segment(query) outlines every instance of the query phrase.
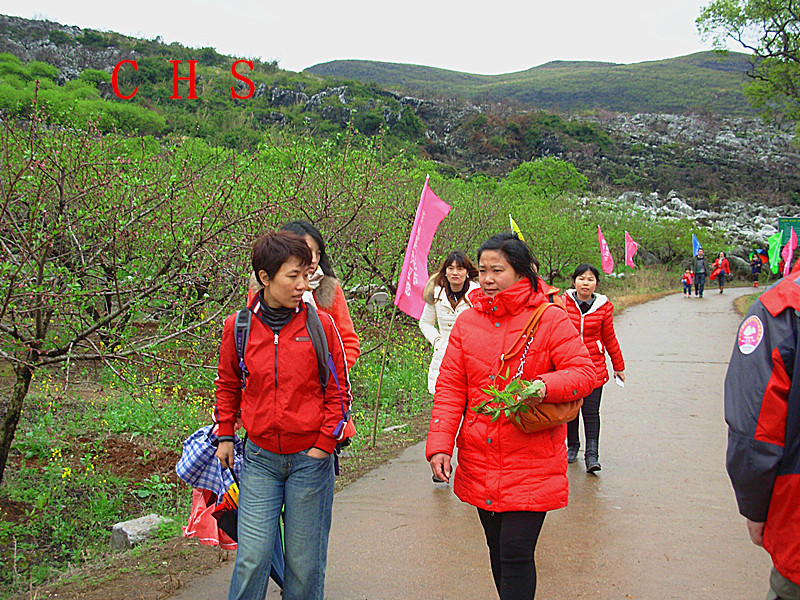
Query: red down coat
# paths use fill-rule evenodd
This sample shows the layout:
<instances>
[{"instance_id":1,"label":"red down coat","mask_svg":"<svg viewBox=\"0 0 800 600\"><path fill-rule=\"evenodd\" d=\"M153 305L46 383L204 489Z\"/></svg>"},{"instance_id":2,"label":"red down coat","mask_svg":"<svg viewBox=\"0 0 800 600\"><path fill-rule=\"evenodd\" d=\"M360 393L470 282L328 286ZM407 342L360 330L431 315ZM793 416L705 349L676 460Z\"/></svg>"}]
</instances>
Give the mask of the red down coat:
<instances>
[{"instance_id":1,"label":"red down coat","mask_svg":"<svg viewBox=\"0 0 800 600\"><path fill-rule=\"evenodd\" d=\"M499 368L501 354L511 347L529 320L533 309L548 300L541 292L532 290L528 279L523 279L490 299L477 289L469 295L474 307L460 314L453 328L438 378L426 449L428 460L436 453L453 454L454 443L458 445L458 464L455 475L454 491L461 500L480 508L497 512L518 511L546 511L567 506L568 496L565 425L527 434L520 431L503 415L494 423L489 416L480 415L469 409L488 397L482 390L495 383L501 388L506 387L503 379L492 380ZM522 378L528 380L541 379L546 385L545 402L562 402L586 396L594 388L595 376L591 360L574 327L561 309L552 308L544 312L526 359ZM512 377L516 373L519 363L519 357L508 363Z\"/></svg>"},{"instance_id":2,"label":"red down coat","mask_svg":"<svg viewBox=\"0 0 800 600\"><path fill-rule=\"evenodd\" d=\"M597 381L594 387L600 387L610 380L606 364L605 352L609 353L614 371L625 371L625 365L613 324L613 304L603 294L595 294L595 300L587 313L582 314L580 310L574 289L570 289L565 292L565 305L571 321L575 326L588 350L596 369Z\"/></svg>"}]
</instances>

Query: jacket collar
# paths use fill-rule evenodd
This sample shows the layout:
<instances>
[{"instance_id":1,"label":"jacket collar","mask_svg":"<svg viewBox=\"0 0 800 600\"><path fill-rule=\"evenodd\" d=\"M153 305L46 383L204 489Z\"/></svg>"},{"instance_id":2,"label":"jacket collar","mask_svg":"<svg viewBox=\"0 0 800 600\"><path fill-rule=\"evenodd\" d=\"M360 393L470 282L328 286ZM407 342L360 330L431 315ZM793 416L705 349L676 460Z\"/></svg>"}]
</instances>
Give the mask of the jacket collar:
<instances>
[{"instance_id":1,"label":"jacket collar","mask_svg":"<svg viewBox=\"0 0 800 600\"><path fill-rule=\"evenodd\" d=\"M584 314L589 314L596 311L608 301L607 296L595 292L595 298L589 310ZM565 295L574 302L575 305L579 307L581 301L577 297L577 291L573 288L566 290Z\"/></svg>"},{"instance_id":2,"label":"jacket collar","mask_svg":"<svg viewBox=\"0 0 800 600\"><path fill-rule=\"evenodd\" d=\"M531 283L526 277L490 298L483 293L481 289L477 289L469 294L469 298L474 308L479 311L494 316L515 315L521 313L526 307L535 307L547 301L547 297L537 289L532 289Z\"/></svg>"}]
</instances>

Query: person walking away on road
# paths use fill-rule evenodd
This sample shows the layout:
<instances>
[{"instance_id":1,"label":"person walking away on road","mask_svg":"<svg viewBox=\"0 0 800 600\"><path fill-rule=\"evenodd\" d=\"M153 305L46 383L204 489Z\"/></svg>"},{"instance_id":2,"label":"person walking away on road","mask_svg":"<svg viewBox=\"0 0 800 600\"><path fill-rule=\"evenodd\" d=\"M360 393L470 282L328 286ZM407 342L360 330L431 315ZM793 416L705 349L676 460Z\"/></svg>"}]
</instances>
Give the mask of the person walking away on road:
<instances>
[{"instance_id":1,"label":"person walking away on road","mask_svg":"<svg viewBox=\"0 0 800 600\"><path fill-rule=\"evenodd\" d=\"M724 252L720 252L718 257L712 265L712 272L710 278L712 281L716 278L718 282L719 289L719 293L722 294L724 290L724 286L726 281L726 277L730 274L730 269L729 262Z\"/></svg>"},{"instance_id":2,"label":"person walking away on road","mask_svg":"<svg viewBox=\"0 0 800 600\"><path fill-rule=\"evenodd\" d=\"M479 287L477 281L478 271L464 253L457 249L448 254L438 271L430 278L424 289L423 295L425 306L419 322L420 329L433 348L433 355L428 372L428 389L432 395L435 391L435 386L441 362L446 350L450 333L458 315L471 306L468 294Z\"/></svg>"},{"instance_id":3,"label":"person walking away on road","mask_svg":"<svg viewBox=\"0 0 800 600\"><path fill-rule=\"evenodd\" d=\"M322 600L333 502L335 434L343 414L343 400L349 406L350 392L343 345L331 316L321 311L318 315L338 377L338 384L322 385L317 353L311 337L311 311L301 298L308 287L308 269L313 253L302 237L283 231L265 234L256 240L252 254L252 267L262 286L251 306L250 334L241 364L238 356L235 338L236 313L225 320L216 383L216 420L219 425L219 443L217 453L223 467L233 466L233 436L238 413L248 434L241 477L238 516L238 548L228 599L264 600L281 507L285 504L284 530L285 564L283 595L284 600Z\"/></svg>"},{"instance_id":4,"label":"person walking away on road","mask_svg":"<svg viewBox=\"0 0 800 600\"><path fill-rule=\"evenodd\" d=\"M710 271L709 264L704 255L704 251L701 247L697 253L697 255L692 258L692 271L694 279L695 293L696 297L702 298L704 289L705 280Z\"/></svg>"},{"instance_id":5,"label":"person walking away on road","mask_svg":"<svg viewBox=\"0 0 800 600\"><path fill-rule=\"evenodd\" d=\"M693 277L691 270L687 268L684 273L681 279L683 286L683 291L684 297L691 297Z\"/></svg>"},{"instance_id":6,"label":"person walking away on road","mask_svg":"<svg viewBox=\"0 0 800 600\"><path fill-rule=\"evenodd\" d=\"M573 287L565 292L565 303L568 315L578 331L594 363L597 378L594 389L585 397L580 412L583 418L586 445L584 453L586 472L593 473L601 470L599 459L600 404L603 386L609 379L605 356L607 351L611 359L615 378L625 382L625 365L613 324L613 306L606 296L596 293L600 272L593 266L585 263L578 266L572 275ZM580 448L579 429L579 415L567 424L567 456L569 464L576 462Z\"/></svg>"},{"instance_id":7,"label":"person walking away on road","mask_svg":"<svg viewBox=\"0 0 800 600\"><path fill-rule=\"evenodd\" d=\"M312 304L332 317L344 344L348 369L352 368L360 354L360 344L341 285L336 276L326 250L326 245L320 232L316 227L307 221L299 220L284 224L280 230L295 233L305 240L312 252L312 259L309 265L309 288L303 296L304 302ZM251 274L248 306L262 286L255 276Z\"/></svg>"},{"instance_id":8,"label":"person walking away on road","mask_svg":"<svg viewBox=\"0 0 800 600\"><path fill-rule=\"evenodd\" d=\"M726 466L735 493L739 511L745 517L751 542L766 549L773 561L768 600L800 600L800 387L794 384L800 377L800 270L796 267L791 274L765 292L752 305L739 329L725 380L724 408L728 431Z\"/></svg>"},{"instance_id":9,"label":"person walking away on road","mask_svg":"<svg viewBox=\"0 0 800 600\"><path fill-rule=\"evenodd\" d=\"M759 286L760 273L761 274L763 262L757 253L754 252L751 257L750 263L752 279L754 288Z\"/></svg>"},{"instance_id":10,"label":"person walking away on road","mask_svg":"<svg viewBox=\"0 0 800 600\"><path fill-rule=\"evenodd\" d=\"M519 337L537 307L550 301L539 289L538 278L531 265L532 257L527 245L512 233L502 233L488 239L477 251L480 289L469 294L473 307L460 315L453 328L437 382L426 452L434 477L448 482L451 476L451 459L456 441L458 445L458 465L454 474L454 492L462 501L477 507L489 550L492 575L501 600L532 600L537 582L534 553L546 512L566 506L568 501L565 424L526 434L504 415L494 421L472 409L489 397L483 390L493 385L502 390L511 378L495 377L501 365L501 356ZM585 396L594 387L595 373L591 358L565 313L559 308L544 311L528 353L520 353L507 362L511 374L521 370L520 379L527 381L541 380L545 386L529 402L562 402Z\"/></svg>"}]
</instances>

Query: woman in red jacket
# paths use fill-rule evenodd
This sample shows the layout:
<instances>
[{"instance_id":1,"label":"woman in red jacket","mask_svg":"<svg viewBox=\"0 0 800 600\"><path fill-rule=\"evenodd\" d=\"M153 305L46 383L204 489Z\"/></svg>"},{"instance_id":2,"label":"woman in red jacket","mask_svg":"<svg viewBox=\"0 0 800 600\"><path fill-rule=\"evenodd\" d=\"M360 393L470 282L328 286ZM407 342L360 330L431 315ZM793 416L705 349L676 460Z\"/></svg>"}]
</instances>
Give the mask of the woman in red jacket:
<instances>
[{"instance_id":1,"label":"woman in red jacket","mask_svg":"<svg viewBox=\"0 0 800 600\"><path fill-rule=\"evenodd\" d=\"M718 258L712 263L712 272L710 276L711 280L717 279L719 288L719 293L722 294L725 287L726 277L730 275L730 266L729 261L726 257L725 252L720 252Z\"/></svg>"},{"instance_id":2,"label":"woman in red jacket","mask_svg":"<svg viewBox=\"0 0 800 600\"><path fill-rule=\"evenodd\" d=\"M613 306L606 296L595 293L600 273L594 266L585 263L578 266L573 274L573 288L565 291L565 305L570 318L578 331L595 365L597 379L594 390L585 398L581 410L583 417L586 446L584 455L586 470L591 473L601 470L598 453L600 422L599 409L603 386L609 379L605 357L606 351L610 355L615 377L625 382L625 365L613 325ZM578 425L578 416L567 425L568 463L576 462L580 447Z\"/></svg>"},{"instance_id":3,"label":"woman in red jacket","mask_svg":"<svg viewBox=\"0 0 800 600\"><path fill-rule=\"evenodd\" d=\"M454 491L461 500L477 507L488 545L493 576L501 600L532 599L536 586L534 551L546 512L566 506L569 497L566 473L565 425L525 434L503 415L493 423L490 417L470 410L488 397L482 390L494 385L501 390L510 380L497 376L502 355L517 340L536 307L549 301L538 287L538 277L531 267L532 257L528 247L512 233L493 235L478 251L480 289L469 293L473 307L461 313L453 328L437 382L426 452L435 479L450 480L453 448L458 442L458 466L455 473ZM559 402L577 399L592 390L595 378L592 361L563 310L554 308L544 312L523 363L521 379L543 381L544 388L535 402ZM517 372L523 356L518 356L509 362L510 373Z\"/></svg>"},{"instance_id":4,"label":"woman in red jacket","mask_svg":"<svg viewBox=\"0 0 800 600\"><path fill-rule=\"evenodd\" d=\"M233 436L238 413L248 434L240 483L237 554L228 599L264 599L281 508L285 504L285 569L283 595L287 600L322 600L333 496L335 435L343 412L343 402L349 406L350 397L343 345L330 315L318 313L338 377L336 385L321 386L317 356L307 323L309 312L301 297L308 288L308 268L312 253L304 239L288 231L263 235L254 244L252 259L253 271L263 285L251 306L251 328L242 363L239 359L234 338L236 314L225 320L216 382L216 410L219 438L217 454L224 468L233 465Z\"/></svg>"}]
</instances>

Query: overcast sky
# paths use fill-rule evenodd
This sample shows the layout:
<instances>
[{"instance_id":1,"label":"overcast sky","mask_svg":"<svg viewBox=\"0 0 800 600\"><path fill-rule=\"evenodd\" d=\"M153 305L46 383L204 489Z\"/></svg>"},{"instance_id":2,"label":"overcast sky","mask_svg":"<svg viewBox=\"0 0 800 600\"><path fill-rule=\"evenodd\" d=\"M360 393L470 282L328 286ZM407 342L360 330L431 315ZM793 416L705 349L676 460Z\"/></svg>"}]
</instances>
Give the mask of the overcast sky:
<instances>
[{"instance_id":1,"label":"overcast sky","mask_svg":"<svg viewBox=\"0 0 800 600\"><path fill-rule=\"evenodd\" d=\"M669 58L711 49L711 41L702 42L694 23L702 8L711 0L575 0L535 1L525 0L463 1L409 0L390 2L371 0L320 0L267 2L251 0L154 0L89 2L84 0L37 0L30 2L0 0L0 13L122 33L150 39L160 36L167 43L175 41L194 47L212 46L223 54L278 61L281 67L296 72L318 63L338 59L368 59L439 67L472 73L493 74L520 71L553 60L593 60L628 63Z\"/></svg>"}]
</instances>

